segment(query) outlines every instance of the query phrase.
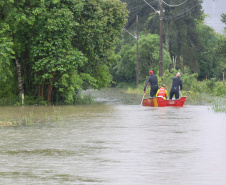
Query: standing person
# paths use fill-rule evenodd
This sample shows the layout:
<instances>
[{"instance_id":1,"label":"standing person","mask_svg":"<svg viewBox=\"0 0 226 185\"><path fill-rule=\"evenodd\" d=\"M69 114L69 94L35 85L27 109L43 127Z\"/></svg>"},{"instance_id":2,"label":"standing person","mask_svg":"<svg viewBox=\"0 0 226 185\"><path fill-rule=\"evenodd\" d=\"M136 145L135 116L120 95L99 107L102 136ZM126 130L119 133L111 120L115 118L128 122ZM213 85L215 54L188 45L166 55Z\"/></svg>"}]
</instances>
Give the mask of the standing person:
<instances>
[{"instance_id":1,"label":"standing person","mask_svg":"<svg viewBox=\"0 0 226 185\"><path fill-rule=\"evenodd\" d=\"M153 71L149 71L149 76L146 81L144 88L144 93L146 92L146 88L149 82L151 88L150 92L150 96L151 98L155 96L158 89L158 81L157 76L153 74Z\"/></svg>"},{"instance_id":2,"label":"standing person","mask_svg":"<svg viewBox=\"0 0 226 185\"><path fill-rule=\"evenodd\" d=\"M159 96L163 97L163 98L165 101L168 96L168 93L165 88L165 84L162 84L161 88L157 91L156 96L156 97Z\"/></svg>"},{"instance_id":3,"label":"standing person","mask_svg":"<svg viewBox=\"0 0 226 185\"><path fill-rule=\"evenodd\" d=\"M173 95L175 95L175 99L179 99L179 91L182 90L182 80L180 79L181 75L180 72L177 72L176 77L173 77L172 82L172 86L170 92L170 100L172 99Z\"/></svg>"}]
</instances>

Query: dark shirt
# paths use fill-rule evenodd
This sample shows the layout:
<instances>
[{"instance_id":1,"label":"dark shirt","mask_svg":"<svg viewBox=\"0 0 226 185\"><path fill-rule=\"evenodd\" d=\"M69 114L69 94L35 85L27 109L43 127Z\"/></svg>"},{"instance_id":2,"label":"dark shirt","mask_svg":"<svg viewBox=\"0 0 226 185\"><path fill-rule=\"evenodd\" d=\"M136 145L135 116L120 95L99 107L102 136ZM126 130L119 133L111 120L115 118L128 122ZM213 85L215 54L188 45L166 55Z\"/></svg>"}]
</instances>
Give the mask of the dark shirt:
<instances>
[{"instance_id":1,"label":"dark shirt","mask_svg":"<svg viewBox=\"0 0 226 185\"><path fill-rule=\"evenodd\" d=\"M151 89L152 90L158 90L158 80L156 75L151 74L147 79L144 87L144 91L146 91L147 84L150 83Z\"/></svg>"},{"instance_id":2,"label":"dark shirt","mask_svg":"<svg viewBox=\"0 0 226 185\"><path fill-rule=\"evenodd\" d=\"M173 77L173 79L171 80L173 80L172 84L171 91L178 92L180 91L178 90L182 90L182 79L181 81L180 77Z\"/></svg>"}]
</instances>

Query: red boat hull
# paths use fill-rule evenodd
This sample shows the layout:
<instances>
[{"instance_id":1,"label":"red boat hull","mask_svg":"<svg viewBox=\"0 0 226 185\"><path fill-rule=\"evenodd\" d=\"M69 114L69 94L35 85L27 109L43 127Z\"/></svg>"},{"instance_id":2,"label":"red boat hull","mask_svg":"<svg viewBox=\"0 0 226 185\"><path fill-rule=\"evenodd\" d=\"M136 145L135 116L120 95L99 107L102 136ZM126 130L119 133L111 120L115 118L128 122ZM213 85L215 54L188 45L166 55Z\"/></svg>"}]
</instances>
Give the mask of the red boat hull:
<instances>
[{"instance_id":1,"label":"red boat hull","mask_svg":"<svg viewBox=\"0 0 226 185\"><path fill-rule=\"evenodd\" d=\"M161 97L154 97L156 98L151 98L143 99L142 104L144 106L159 107L173 106L174 107L183 107L184 103L186 99L186 97L181 97L180 99L174 100L165 100Z\"/></svg>"}]
</instances>

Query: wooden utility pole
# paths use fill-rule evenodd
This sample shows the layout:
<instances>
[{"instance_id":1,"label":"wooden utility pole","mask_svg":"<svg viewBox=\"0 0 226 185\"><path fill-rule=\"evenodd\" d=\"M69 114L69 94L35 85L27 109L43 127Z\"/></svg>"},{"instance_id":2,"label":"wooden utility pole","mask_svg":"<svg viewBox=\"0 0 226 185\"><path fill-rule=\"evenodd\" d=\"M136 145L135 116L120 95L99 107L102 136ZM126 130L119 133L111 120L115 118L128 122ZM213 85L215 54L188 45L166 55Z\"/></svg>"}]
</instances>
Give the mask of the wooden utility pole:
<instances>
[{"instance_id":1,"label":"wooden utility pole","mask_svg":"<svg viewBox=\"0 0 226 185\"><path fill-rule=\"evenodd\" d=\"M139 55L138 42L139 38L138 33L138 14L136 17L136 22L137 26L136 31L137 33L136 34L137 48L137 59L136 74L136 85L138 88L139 82Z\"/></svg>"},{"instance_id":2,"label":"wooden utility pole","mask_svg":"<svg viewBox=\"0 0 226 185\"><path fill-rule=\"evenodd\" d=\"M162 49L163 51L162 44L162 40L163 24L163 11L162 4L162 0L159 0L160 12L160 16L159 14L160 18L160 44L159 59L159 76L162 77L163 75L163 64Z\"/></svg>"}]
</instances>

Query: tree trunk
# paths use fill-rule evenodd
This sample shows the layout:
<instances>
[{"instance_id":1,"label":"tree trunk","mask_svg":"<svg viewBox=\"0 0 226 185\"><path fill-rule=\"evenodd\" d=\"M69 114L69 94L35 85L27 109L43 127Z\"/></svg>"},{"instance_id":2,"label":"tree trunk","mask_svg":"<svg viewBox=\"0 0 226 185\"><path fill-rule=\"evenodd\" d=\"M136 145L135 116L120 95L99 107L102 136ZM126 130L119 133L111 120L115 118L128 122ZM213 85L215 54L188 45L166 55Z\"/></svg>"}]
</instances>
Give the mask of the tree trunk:
<instances>
[{"instance_id":1,"label":"tree trunk","mask_svg":"<svg viewBox=\"0 0 226 185\"><path fill-rule=\"evenodd\" d=\"M175 70L176 67L176 60L177 56L174 56L172 57L173 61L173 66Z\"/></svg>"},{"instance_id":2,"label":"tree trunk","mask_svg":"<svg viewBox=\"0 0 226 185\"><path fill-rule=\"evenodd\" d=\"M184 69L183 56L180 56L180 58L182 69L183 74L184 73Z\"/></svg>"},{"instance_id":3,"label":"tree trunk","mask_svg":"<svg viewBox=\"0 0 226 185\"><path fill-rule=\"evenodd\" d=\"M40 94L40 97L43 99L41 100L45 99L43 97L44 92L43 94L43 90L44 91L45 79L42 83Z\"/></svg>"},{"instance_id":4,"label":"tree trunk","mask_svg":"<svg viewBox=\"0 0 226 185\"><path fill-rule=\"evenodd\" d=\"M52 77L49 79L48 90L47 99L47 103L50 104L51 102L51 96L53 85L53 77L54 75L52 71L51 75L52 73Z\"/></svg>"},{"instance_id":5,"label":"tree trunk","mask_svg":"<svg viewBox=\"0 0 226 185\"><path fill-rule=\"evenodd\" d=\"M39 104L41 100L42 102L44 98L43 97L43 92L45 81L41 81L43 82L39 82L38 85L38 92ZM42 83L42 84L41 85L41 83Z\"/></svg>"},{"instance_id":6,"label":"tree trunk","mask_svg":"<svg viewBox=\"0 0 226 185\"><path fill-rule=\"evenodd\" d=\"M18 76L19 90L20 98L21 96L22 105L24 105L24 91L22 79L21 70L21 66L19 62L18 63L18 59L15 60L17 69Z\"/></svg>"}]
</instances>

